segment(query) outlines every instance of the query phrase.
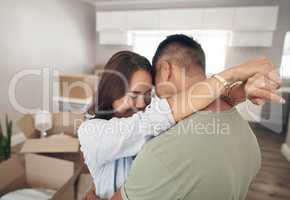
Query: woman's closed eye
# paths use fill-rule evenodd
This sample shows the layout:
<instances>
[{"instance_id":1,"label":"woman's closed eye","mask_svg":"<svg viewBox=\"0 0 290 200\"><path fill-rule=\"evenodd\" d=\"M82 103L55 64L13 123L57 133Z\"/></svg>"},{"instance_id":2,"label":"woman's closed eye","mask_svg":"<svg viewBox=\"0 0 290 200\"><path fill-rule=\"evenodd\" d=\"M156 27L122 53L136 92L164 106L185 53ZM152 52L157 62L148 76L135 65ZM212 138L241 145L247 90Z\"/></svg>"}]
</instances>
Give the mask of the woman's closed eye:
<instances>
[{"instance_id":1,"label":"woman's closed eye","mask_svg":"<svg viewBox=\"0 0 290 200\"><path fill-rule=\"evenodd\" d=\"M129 91L127 94L130 98L135 99L136 99L140 96L142 96L147 99L147 98L151 98L151 89L145 92L145 93L138 91Z\"/></svg>"},{"instance_id":2,"label":"woman's closed eye","mask_svg":"<svg viewBox=\"0 0 290 200\"><path fill-rule=\"evenodd\" d=\"M142 100L145 104L146 105L150 104L151 100L151 94L152 90L150 89L144 92L138 91L129 91L127 94L129 98L130 96L131 100L133 100L134 102L141 101L139 100L144 99Z\"/></svg>"},{"instance_id":3,"label":"woman's closed eye","mask_svg":"<svg viewBox=\"0 0 290 200\"><path fill-rule=\"evenodd\" d=\"M133 99L137 99L140 94L140 92L135 91L131 91L127 93L128 96Z\"/></svg>"}]
</instances>

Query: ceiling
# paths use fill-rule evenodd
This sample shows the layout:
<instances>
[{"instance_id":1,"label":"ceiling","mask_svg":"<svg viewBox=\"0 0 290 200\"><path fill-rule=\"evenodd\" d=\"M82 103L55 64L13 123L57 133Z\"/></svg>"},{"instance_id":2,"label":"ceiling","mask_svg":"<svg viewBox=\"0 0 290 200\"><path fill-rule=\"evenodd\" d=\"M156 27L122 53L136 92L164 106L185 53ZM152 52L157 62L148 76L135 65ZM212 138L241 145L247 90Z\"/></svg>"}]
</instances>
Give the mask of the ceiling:
<instances>
[{"instance_id":1,"label":"ceiling","mask_svg":"<svg viewBox=\"0 0 290 200\"><path fill-rule=\"evenodd\" d=\"M254 6L273 5L277 4L279 0L254 0L256 1L250 0L81 0L87 2L95 6L96 6L97 10L113 10L120 9L118 10L133 9L143 9L166 8L178 8L185 7L183 8L192 7L208 7L231 6Z\"/></svg>"}]
</instances>

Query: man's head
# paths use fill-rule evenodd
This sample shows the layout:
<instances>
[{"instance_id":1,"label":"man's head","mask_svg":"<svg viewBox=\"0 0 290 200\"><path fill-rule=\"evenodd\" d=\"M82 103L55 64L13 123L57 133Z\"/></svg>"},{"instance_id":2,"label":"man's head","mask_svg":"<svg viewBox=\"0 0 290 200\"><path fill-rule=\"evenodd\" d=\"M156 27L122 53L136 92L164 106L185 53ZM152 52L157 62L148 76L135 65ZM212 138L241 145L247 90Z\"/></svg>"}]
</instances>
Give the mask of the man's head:
<instances>
[{"instance_id":1,"label":"man's head","mask_svg":"<svg viewBox=\"0 0 290 200\"><path fill-rule=\"evenodd\" d=\"M155 77L156 91L159 96L171 96L193 84L204 79L205 77L205 54L200 44L194 40L192 38L182 34L178 34L174 35L171 35L161 42L158 47L153 58L152 64Z\"/></svg>"}]
</instances>

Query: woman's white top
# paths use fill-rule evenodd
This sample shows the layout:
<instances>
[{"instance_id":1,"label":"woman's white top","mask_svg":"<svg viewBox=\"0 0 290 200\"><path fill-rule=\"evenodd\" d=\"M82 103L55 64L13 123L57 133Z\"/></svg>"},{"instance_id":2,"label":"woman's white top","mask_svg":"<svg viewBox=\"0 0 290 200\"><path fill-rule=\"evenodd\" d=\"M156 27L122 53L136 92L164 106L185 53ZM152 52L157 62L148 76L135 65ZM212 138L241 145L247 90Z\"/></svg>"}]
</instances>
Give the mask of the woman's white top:
<instances>
[{"instance_id":1,"label":"woman's white top","mask_svg":"<svg viewBox=\"0 0 290 200\"><path fill-rule=\"evenodd\" d=\"M116 190L123 184L126 179L134 158L138 153L146 142L153 137L157 136L171 127L176 123L172 115L170 107L166 99L161 99L155 96L153 97L150 105L146 107L145 111L141 111L128 118L113 118L109 120L97 119L88 120L82 123L78 130L78 135L81 146L81 150L84 155L85 161L93 178L96 189L96 195L102 198L110 199Z\"/></svg>"}]
</instances>

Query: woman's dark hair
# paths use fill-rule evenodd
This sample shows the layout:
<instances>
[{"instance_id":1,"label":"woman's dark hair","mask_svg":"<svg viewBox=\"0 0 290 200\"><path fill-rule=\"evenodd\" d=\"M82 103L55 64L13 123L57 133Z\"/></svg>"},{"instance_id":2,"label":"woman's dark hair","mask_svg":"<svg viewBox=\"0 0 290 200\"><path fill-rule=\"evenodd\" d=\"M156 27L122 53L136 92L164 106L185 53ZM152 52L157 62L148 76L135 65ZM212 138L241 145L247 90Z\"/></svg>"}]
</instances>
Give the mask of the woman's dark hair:
<instances>
[{"instance_id":1,"label":"woman's dark hair","mask_svg":"<svg viewBox=\"0 0 290 200\"><path fill-rule=\"evenodd\" d=\"M112 56L105 66L98 85L96 93L94 96L93 102L88 110L88 114L93 115L93 118L110 119L113 117L114 111L112 105L114 101L122 97L126 94L127 85L130 80L132 75L138 70L142 69L148 71L152 76L152 67L149 61L144 57L132 52L128 51L120 51Z\"/></svg>"}]
</instances>

